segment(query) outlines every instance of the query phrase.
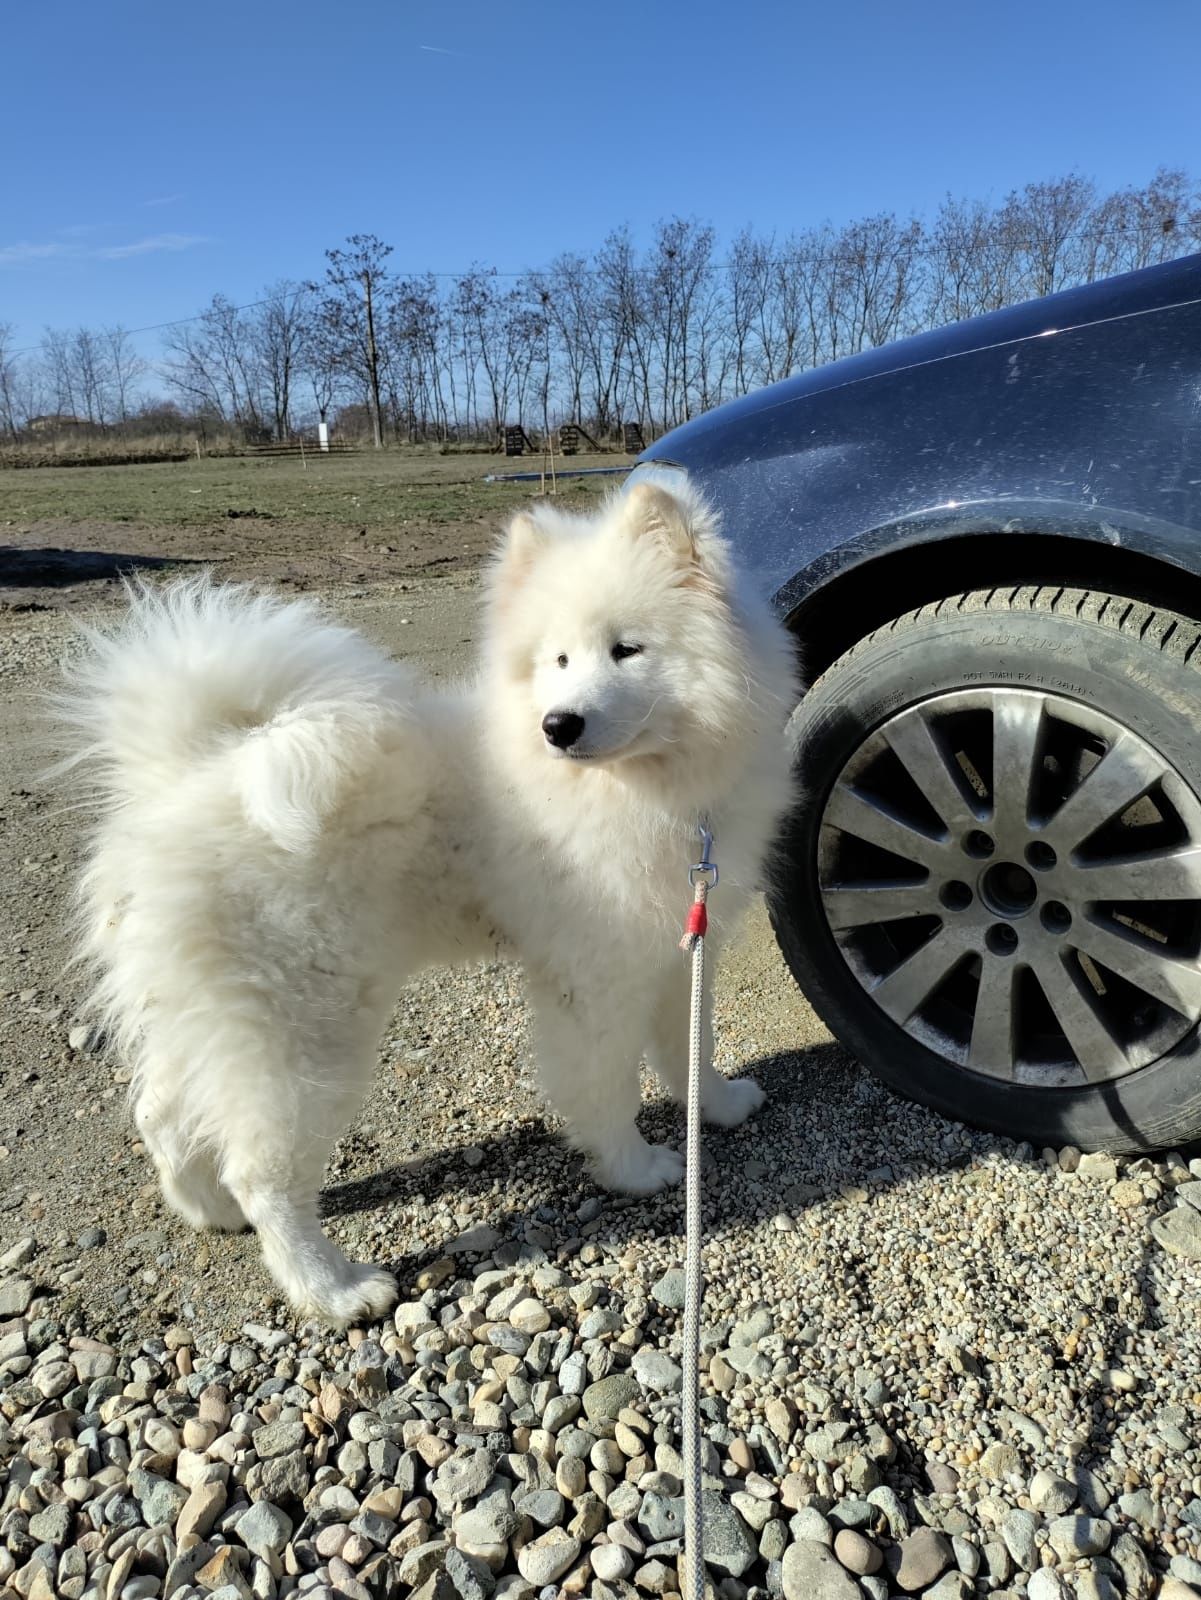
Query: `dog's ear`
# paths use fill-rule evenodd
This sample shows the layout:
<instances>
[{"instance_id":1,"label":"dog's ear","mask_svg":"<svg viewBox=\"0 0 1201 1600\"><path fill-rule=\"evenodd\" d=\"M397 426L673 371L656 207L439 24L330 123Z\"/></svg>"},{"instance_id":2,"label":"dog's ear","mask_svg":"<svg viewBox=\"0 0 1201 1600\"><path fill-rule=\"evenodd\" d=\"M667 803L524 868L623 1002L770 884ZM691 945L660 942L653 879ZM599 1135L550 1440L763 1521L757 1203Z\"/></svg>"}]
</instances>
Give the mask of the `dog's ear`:
<instances>
[{"instance_id":1,"label":"dog's ear","mask_svg":"<svg viewBox=\"0 0 1201 1600\"><path fill-rule=\"evenodd\" d=\"M496 569L498 579L505 585L520 581L549 542L550 536L534 514L524 511L516 513L508 524L497 553Z\"/></svg>"},{"instance_id":2,"label":"dog's ear","mask_svg":"<svg viewBox=\"0 0 1201 1600\"><path fill-rule=\"evenodd\" d=\"M682 564L691 564L697 559L697 548L686 505L667 489L655 483L641 482L631 486L626 496L626 526L635 536L656 538Z\"/></svg>"}]
</instances>

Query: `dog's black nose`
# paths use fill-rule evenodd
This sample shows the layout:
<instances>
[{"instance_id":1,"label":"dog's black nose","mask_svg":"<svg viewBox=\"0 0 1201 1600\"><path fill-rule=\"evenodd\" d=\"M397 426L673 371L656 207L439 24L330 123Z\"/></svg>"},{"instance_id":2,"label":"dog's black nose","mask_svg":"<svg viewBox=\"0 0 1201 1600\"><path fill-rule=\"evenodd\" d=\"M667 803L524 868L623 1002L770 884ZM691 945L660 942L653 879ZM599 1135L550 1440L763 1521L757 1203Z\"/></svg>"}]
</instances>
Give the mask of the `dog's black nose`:
<instances>
[{"instance_id":1,"label":"dog's black nose","mask_svg":"<svg viewBox=\"0 0 1201 1600\"><path fill-rule=\"evenodd\" d=\"M573 712L554 711L547 714L543 719L542 728L547 740L558 749L566 749L576 743L584 729L585 723L584 718Z\"/></svg>"}]
</instances>

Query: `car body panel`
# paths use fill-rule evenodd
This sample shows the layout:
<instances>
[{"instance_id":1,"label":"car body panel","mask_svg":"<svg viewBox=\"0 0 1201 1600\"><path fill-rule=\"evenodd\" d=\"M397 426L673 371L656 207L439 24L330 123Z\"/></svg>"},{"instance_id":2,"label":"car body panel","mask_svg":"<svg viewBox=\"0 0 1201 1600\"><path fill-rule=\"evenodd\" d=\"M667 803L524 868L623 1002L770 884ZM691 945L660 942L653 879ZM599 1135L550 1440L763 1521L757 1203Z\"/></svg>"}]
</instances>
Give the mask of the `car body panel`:
<instances>
[{"instance_id":1,"label":"car body panel","mask_svg":"<svg viewBox=\"0 0 1201 1600\"><path fill-rule=\"evenodd\" d=\"M1193 256L980 317L837 362L741 398L678 428L649 447L638 467L683 466L715 503L746 567L787 616L834 578L883 554L938 540L1008 532L1082 539L1131 548L1201 576L1201 256Z\"/></svg>"}]
</instances>

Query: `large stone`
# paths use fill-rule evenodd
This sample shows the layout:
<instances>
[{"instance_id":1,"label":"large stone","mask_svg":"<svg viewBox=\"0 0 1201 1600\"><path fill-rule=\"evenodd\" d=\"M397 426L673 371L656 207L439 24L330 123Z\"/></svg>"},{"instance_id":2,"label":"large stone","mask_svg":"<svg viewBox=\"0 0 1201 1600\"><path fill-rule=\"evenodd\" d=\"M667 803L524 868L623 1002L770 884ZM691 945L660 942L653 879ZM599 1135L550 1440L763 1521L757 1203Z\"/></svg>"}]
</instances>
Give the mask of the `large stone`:
<instances>
[{"instance_id":1,"label":"large stone","mask_svg":"<svg viewBox=\"0 0 1201 1600\"><path fill-rule=\"evenodd\" d=\"M642 1392L636 1379L625 1373L614 1373L588 1386L583 1395L584 1412L590 1421L605 1420L615 1421L621 1411L637 1402Z\"/></svg>"},{"instance_id":2,"label":"large stone","mask_svg":"<svg viewBox=\"0 0 1201 1600\"><path fill-rule=\"evenodd\" d=\"M141 1508L143 1517L148 1528L164 1524L174 1525L189 1497L187 1490L161 1476L135 1468L129 1474L130 1490Z\"/></svg>"},{"instance_id":3,"label":"large stone","mask_svg":"<svg viewBox=\"0 0 1201 1600\"><path fill-rule=\"evenodd\" d=\"M406 1592L419 1587L435 1573L442 1570L450 1547L444 1540L432 1540L415 1547L404 1555L400 1563L398 1578Z\"/></svg>"},{"instance_id":4,"label":"large stone","mask_svg":"<svg viewBox=\"0 0 1201 1600\"><path fill-rule=\"evenodd\" d=\"M269 1501L259 1499L240 1518L237 1525L237 1536L251 1552L271 1566L292 1536L293 1523L288 1515Z\"/></svg>"},{"instance_id":5,"label":"large stone","mask_svg":"<svg viewBox=\"0 0 1201 1600\"><path fill-rule=\"evenodd\" d=\"M517 1565L521 1576L537 1589L552 1584L570 1569L578 1559L581 1549L580 1541L557 1527L522 1548L518 1556Z\"/></svg>"},{"instance_id":6,"label":"large stone","mask_svg":"<svg viewBox=\"0 0 1201 1600\"><path fill-rule=\"evenodd\" d=\"M261 1463L261 1473L260 1486L263 1496L276 1504L294 1499L301 1500L309 1490L309 1474L303 1450L298 1449Z\"/></svg>"},{"instance_id":7,"label":"large stone","mask_svg":"<svg viewBox=\"0 0 1201 1600\"><path fill-rule=\"evenodd\" d=\"M452 1547L446 1552L445 1575L452 1585L457 1600L488 1600L496 1588L496 1581L487 1563Z\"/></svg>"},{"instance_id":8,"label":"large stone","mask_svg":"<svg viewBox=\"0 0 1201 1600\"><path fill-rule=\"evenodd\" d=\"M491 1480L495 1467L495 1458L488 1450L477 1449L465 1455L452 1457L442 1464L435 1481L435 1491L439 1500L455 1503L464 1503L483 1494Z\"/></svg>"},{"instance_id":9,"label":"large stone","mask_svg":"<svg viewBox=\"0 0 1201 1600\"><path fill-rule=\"evenodd\" d=\"M882 1552L871 1540L855 1530L844 1528L835 1535L833 1550L840 1563L849 1571L858 1576L871 1575L879 1570L883 1562Z\"/></svg>"},{"instance_id":10,"label":"large stone","mask_svg":"<svg viewBox=\"0 0 1201 1600\"><path fill-rule=\"evenodd\" d=\"M182 1541L186 1535L193 1535L203 1538L207 1537L217 1518L225 1508L227 1497L226 1485L219 1481L200 1483L193 1489L179 1513L175 1528L177 1541Z\"/></svg>"},{"instance_id":11,"label":"large stone","mask_svg":"<svg viewBox=\"0 0 1201 1600\"><path fill-rule=\"evenodd\" d=\"M304 1425L298 1421L285 1421L281 1420L258 1427L252 1435L253 1446L260 1460L283 1456L302 1447L306 1437Z\"/></svg>"},{"instance_id":12,"label":"large stone","mask_svg":"<svg viewBox=\"0 0 1201 1600\"><path fill-rule=\"evenodd\" d=\"M1038 1518L1026 1510L1016 1509L1006 1514L1000 1524L1001 1536L1016 1566L1019 1571L1031 1572L1038 1569L1039 1561L1035 1536L1038 1526Z\"/></svg>"},{"instance_id":13,"label":"large stone","mask_svg":"<svg viewBox=\"0 0 1201 1600\"><path fill-rule=\"evenodd\" d=\"M68 1502L60 1501L31 1516L28 1525L29 1534L39 1543L48 1543L56 1546L66 1544L75 1525L74 1507Z\"/></svg>"},{"instance_id":14,"label":"large stone","mask_svg":"<svg viewBox=\"0 0 1201 1600\"><path fill-rule=\"evenodd\" d=\"M27 1278L10 1278L0 1282L0 1320L24 1315L32 1301L34 1284L32 1280Z\"/></svg>"},{"instance_id":15,"label":"large stone","mask_svg":"<svg viewBox=\"0 0 1201 1600\"><path fill-rule=\"evenodd\" d=\"M1121 1532L1113 1539L1108 1555L1120 1570L1126 1600L1150 1600L1155 1588L1155 1573L1142 1546L1130 1532Z\"/></svg>"},{"instance_id":16,"label":"large stone","mask_svg":"<svg viewBox=\"0 0 1201 1600\"><path fill-rule=\"evenodd\" d=\"M1051 1521L1048 1531L1048 1541L1062 1562L1068 1562L1102 1554L1108 1549L1113 1533L1112 1525L1104 1519L1084 1516L1064 1516Z\"/></svg>"},{"instance_id":17,"label":"large stone","mask_svg":"<svg viewBox=\"0 0 1201 1600\"><path fill-rule=\"evenodd\" d=\"M652 1350L642 1350L635 1355L632 1362L632 1370L639 1383L645 1388L656 1394L677 1393L682 1387L682 1373L678 1364L663 1352Z\"/></svg>"},{"instance_id":18,"label":"large stone","mask_svg":"<svg viewBox=\"0 0 1201 1600\"><path fill-rule=\"evenodd\" d=\"M1077 1490L1073 1484L1049 1471L1040 1469L1032 1478L1029 1489L1030 1501L1035 1510L1053 1516L1060 1516L1069 1511L1076 1502Z\"/></svg>"},{"instance_id":19,"label":"large stone","mask_svg":"<svg viewBox=\"0 0 1201 1600\"><path fill-rule=\"evenodd\" d=\"M1153 1237L1168 1253L1193 1261L1201 1261L1201 1212L1190 1206L1178 1206L1152 1220L1150 1231Z\"/></svg>"},{"instance_id":20,"label":"large stone","mask_svg":"<svg viewBox=\"0 0 1201 1600\"><path fill-rule=\"evenodd\" d=\"M652 1286L651 1294L660 1305L668 1309L679 1310L683 1308L685 1297L685 1274L681 1268L671 1268Z\"/></svg>"},{"instance_id":21,"label":"large stone","mask_svg":"<svg viewBox=\"0 0 1201 1600\"><path fill-rule=\"evenodd\" d=\"M856 1581L839 1562L830 1548L816 1541L802 1540L791 1545L784 1553L781 1575L784 1600L862 1600L862 1590Z\"/></svg>"},{"instance_id":22,"label":"large stone","mask_svg":"<svg viewBox=\"0 0 1201 1600\"><path fill-rule=\"evenodd\" d=\"M888 1564L897 1585L907 1593L917 1593L933 1584L953 1563L953 1549L949 1539L942 1533L928 1527L920 1527L888 1552Z\"/></svg>"},{"instance_id":23,"label":"large stone","mask_svg":"<svg viewBox=\"0 0 1201 1600\"><path fill-rule=\"evenodd\" d=\"M1073 1600L1073 1594L1062 1577L1053 1568L1042 1568L1030 1578L1027 1590L1028 1600Z\"/></svg>"},{"instance_id":24,"label":"large stone","mask_svg":"<svg viewBox=\"0 0 1201 1600\"><path fill-rule=\"evenodd\" d=\"M705 1490L702 1495L704 1562L721 1574L739 1578L754 1562L758 1553L758 1542L743 1519L722 1494Z\"/></svg>"}]
</instances>

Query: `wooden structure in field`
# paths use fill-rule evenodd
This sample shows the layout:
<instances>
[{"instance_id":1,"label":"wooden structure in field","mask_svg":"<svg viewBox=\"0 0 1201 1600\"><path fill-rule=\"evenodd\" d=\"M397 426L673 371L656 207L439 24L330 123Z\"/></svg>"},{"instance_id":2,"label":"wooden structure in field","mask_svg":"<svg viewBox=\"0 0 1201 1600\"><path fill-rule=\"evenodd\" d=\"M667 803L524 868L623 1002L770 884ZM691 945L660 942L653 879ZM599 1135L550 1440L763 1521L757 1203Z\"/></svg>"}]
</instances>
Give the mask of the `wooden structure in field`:
<instances>
[{"instance_id":1,"label":"wooden structure in field","mask_svg":"<svg viewBox=\"0 0 1201 1600\"><path fill-rule=\"evenodd\" d=\"M564 456L578 454L581 438L594 453L600 453L601 448L590 434L578 423L563 423L558 430L560 451Z\"/></svg>"},{"instance_id":2,"label":"wooden structure in field","mask_svg":"<svg viewBox=\"0 0 1201 1600\"><path fill-rule=\"evenodd\" d=\"M623 424L622 432L624 449L628 454L640 454L646 447L641 425L637 422L628 422Z\"/></svg>"},{"instance_id":3,"label":"wooden structure in field","mask_svg":"<svg viewBox=\"0 0 1201 1600\"><path fill-rule=\"evenodd\" d=\"M534 453L535 447L521 424L504 427L504 455L521 457L525 452Z\"/></svg>"}]
</instances>

